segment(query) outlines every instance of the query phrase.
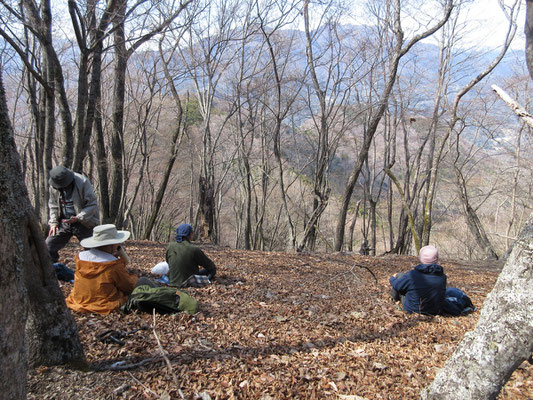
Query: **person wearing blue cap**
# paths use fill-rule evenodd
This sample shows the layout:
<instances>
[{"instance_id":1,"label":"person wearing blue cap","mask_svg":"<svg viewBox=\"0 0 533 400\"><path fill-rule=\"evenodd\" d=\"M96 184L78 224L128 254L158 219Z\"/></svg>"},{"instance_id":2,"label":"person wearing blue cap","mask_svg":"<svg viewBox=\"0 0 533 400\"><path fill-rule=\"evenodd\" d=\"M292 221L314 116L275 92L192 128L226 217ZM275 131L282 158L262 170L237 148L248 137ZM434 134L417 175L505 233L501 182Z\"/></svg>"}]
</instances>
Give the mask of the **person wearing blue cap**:
<instances>
[{"instance_id":1,"label":"person wearing blue cap","mask_svg":"<svg viewBox=\"0 0 533 400\"><path fill-rule=\"evenodd\" d=\"M166 255L166 261L169 266L168 277L171 286L184 287L188 286L195 287L199 287L209 284L216 273L216 267L212 260L198 247L191 243L194 236L194 231L192 226L188 224L182 224L177 227L175 241L170 243L167 248Z\"/></svg>"}]
</instances>

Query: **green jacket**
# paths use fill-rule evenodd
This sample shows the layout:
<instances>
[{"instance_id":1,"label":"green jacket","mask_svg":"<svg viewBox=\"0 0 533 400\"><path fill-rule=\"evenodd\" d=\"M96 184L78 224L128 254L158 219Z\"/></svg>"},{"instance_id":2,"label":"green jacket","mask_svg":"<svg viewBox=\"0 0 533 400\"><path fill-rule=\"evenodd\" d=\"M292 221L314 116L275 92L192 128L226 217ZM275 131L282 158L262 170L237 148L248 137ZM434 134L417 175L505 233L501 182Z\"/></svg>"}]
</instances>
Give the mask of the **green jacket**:
<instances>
[{"instance_id":1,"label":"green jacket","mask_svg":"<svg viewBox=\"0 0 533 400\"><path fill-rule=\"evenodd\" d=\"M200 266L204 268L212 278L216 273L216 266L205 254L200 248L192 244L188 240L184 240L181 242L172 242L168 245L166 253L166 261L169 266L169 273L168 273L170 285L175 286L179 286L191 276L199 274L200 270Z\"/></svg>"}]
</instances>

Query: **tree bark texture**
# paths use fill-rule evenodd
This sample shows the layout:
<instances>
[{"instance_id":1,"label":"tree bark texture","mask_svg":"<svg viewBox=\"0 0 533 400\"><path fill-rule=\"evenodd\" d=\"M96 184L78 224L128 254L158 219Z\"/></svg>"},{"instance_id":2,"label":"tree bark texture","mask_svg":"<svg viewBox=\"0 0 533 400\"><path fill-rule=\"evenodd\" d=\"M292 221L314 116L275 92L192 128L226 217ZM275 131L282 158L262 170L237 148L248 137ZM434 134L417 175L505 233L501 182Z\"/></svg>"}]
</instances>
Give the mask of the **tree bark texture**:
<instances>
[{"instance_id":1,"label":"tree bark texture","mask_svg":"<svg viewBox=\"0 0 533 400\"><path fill-rule=\"evenodd\" d=\"M213 240L215 214L214 193L214 184L207 178L200 176L199 179L199 188L200 226L201 238L208 240Z\"/></svg>"},{"instance_id":2,"label":"tree bark texture","mask_svg":"<svg viewBox=\"0 0 533 400\"><path fill-rule=\"evenodd\" d=\"M530 74L533 78L533 0L526 0L526 19L525 23L524 30L526 41L526 58L527 66Z\"/></svg>"},{"instance_id":3,"label":"tree bark texture","mask_svg":"<svg viewBox=\"0 0 533 400\"><path fill-rule=\"evenodd\" d=\"M85 361L82 347L78 337L76 324L66 306L64 297L57 283L57 278L51 264L50 259L36 216L30 203L21 170L20 163L8 117L3 87L0 80L0 147L1 151L0 176L0 215L1 221L0 240L2 277L0 285L3 289L1 312L3 324L2 330L6 330L6 334L2 334L3 339L9 334L13 340L2 341L11 355L11 360L20 359L22 355L27 356L29 366L62 364L66 363L81 364ZM2 374L11 373L11 368L2 367ZM21 371L23 367L19 365L12 367L13 371Z\"/></svg>"},{"instance_id":4,"label":"tree bark texture","mask_svg":"<svg viewBox=\"0 0 533 400\"><path fill-rule=\"evenodd\" d=\"M533 214L520 234L492 292L488 295L483 306L477 326L473 331L467 333L451 357L437 374L433 383L422 391L421 398L425 400L442 399L485 400L496 398L502 387L516 368L531 356L533 347Z\"/></svg>"},{"instance_id":5,"label":"tree bark texture","mask_svg":"<svg viewBox=\"0 0 533 400\"><path fill-rule=\"evenodd\" d=\"M18 157L15 153L14 141L11 127L8 117L4 90L0 78L0 214L0 288L2 295L0 299L0 357L0 390L4 399L26 399L26 351L24 339L24 327L27 316L23 275L23 267L31 262L31 256L24 251L29 247L28 238L24 236L21 226L26 226L29 210L21 206L19 199L26 194L25 190L20 184L21 180L13 180L12 172L20 168Z\"/></svg>"},{"instance_id":6,"label":"tree bark texture","mask_svg":"<svg viewBox=\"0 0 533 400\"><path fill-rule=\"evenodd\" d=\"M82 346L78 336L77 326L65 303L64 297L58 285L56 274L52 267L49 255L41 233L33 215L29 201L27 200L28 211L27 219L21 233L26 239L27 243L23 250L25 255L28 259L24 269L24 284L26 289L28 305L28 319L26 325L26 338L28 349L28 362L30 366L45 365L71 364L76 367L84 367L85 359ZM20 207L21 200L19 197L18 202Z\"/></svg>"},{"instance_id":7,"label":"tree bark texture","mask_svg":"<svg viewBox=\"0 0 533 400\"><path fill-rule=\"evenodd\" d=\"M114 220L105 222L109 222L121 227L123 222L123 211L121 207L123 201L124 183L124 167L123 163L124 155L124 113L126 74L128 56L128 52L126 48L125 25L125 17L127 5L127 0L120 0L117 4L115 19L113 20L115 53L113 100L113 105L112 118L113 126L111 142L111 160L112 158L111 171L110 204L110 217Z\"/></svg>"}]
</instances>

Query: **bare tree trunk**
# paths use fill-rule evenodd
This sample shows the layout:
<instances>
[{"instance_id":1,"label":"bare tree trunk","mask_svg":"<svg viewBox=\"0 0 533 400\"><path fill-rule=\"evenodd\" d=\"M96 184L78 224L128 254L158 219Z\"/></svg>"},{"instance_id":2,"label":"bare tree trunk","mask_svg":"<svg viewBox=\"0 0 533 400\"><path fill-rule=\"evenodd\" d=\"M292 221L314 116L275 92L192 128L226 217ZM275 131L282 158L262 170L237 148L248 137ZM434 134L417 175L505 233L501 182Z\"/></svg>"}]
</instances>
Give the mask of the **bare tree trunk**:
<instances>
[{"instance_id":1,"label":"bare tree trunk","mask_svg":"<svg viewBox=\"0 0 533 400\"><path fill-rule=\"evenodd\" d=\"M265 241L264 226L270 179L270 175L271 169L267 152L267 140L263 131L264 121L264 116L261 112L261 131L259 135L261 139L261 197L260 202L256 195L256 214L255 235L253 244L253 248L264 251L265 249Z\"/></svg>"},{"instance_id":2,"label":"bare tree trunk","mask_svg":"<svg viewBox=\"0 0 533 400\"><path fill-rule=\"evenodd\" d=\"M482 249L489 258L498 258L490 242L474 209L469 202L465 180L460 169L465 166L471 155L467 154L464 161L460 161L461 156L460 145L460 136L463 129L455 127L462 122L458 115L459 105L464 97L469 92L490 73L496 68L505 55L511 44L516 32L516 17L520 8L520 0L515 0L514 5L507 8L502 7L509 25L505 38L504 43L500 51L487 67L460 90L455 97L450 113L450 118L448 130L445 136L446 139L455 129L456 135L454 165L456 179L456 183L460 192L460 199L466 214L467 224ZM433 165L431 173L432 176L436 174L436 165ZM438 161L442 152L442 144L437 159ZM437 184L434 179L433 185Z\"/></svg>"},{"instance_id":3,"label":"bare tree trunk","mask_svg":"<svg viewBox=\"0 0 533 400\"><path fill-rule=\"evenodd\" d=\"M517 140L515 155L516 170L513 175L513 182L511 198L511 211L509 220L507 225L506 232L506 249L509 249L511 246L510 239L511 231L516 219L517 197L519 179L521 171L520 167L522 163L521 154L521 138L525 124L524 124L518 133ZM496 213L495 222L496 227L497 215L497 211Z\"/></svg>"},{"instance_id":4,"label":"bare tree trunk","mask_svg":"<svg viewBox=\"0 0 533 400\"><path fill-rule=\"evenodd\" d=\"M204 239L209 239L215 242L214 237L215 200L214 191L214 186L208 177L200 176L199 179L199 212L201 232Z\"/></svg>"},{"instance_id":5,"label":"bare tree trunk","mask_svg":"<svg viewBox=\"0 0 533 400\"><path fill-rule=\"evenodd\" d=\"M73 318L66 306L64 297L57 283L57 277L52 267L48 252L43 239L42 234L32 216L24 226L23 235L28 239L28 246L23 250L31 262L31 266L24 269L25 285L28 296L28 302L29 312L26 327L26 337L28 348L28 362L30 366L64 364L69 363L76 367L81 367L86 363L82 347L78 337L77 327Z\"/></svg>"},{"instance_id":6,"label":"bare tree trunk","mask_svg":"<svg viewBox=\"0 0 533 400\"><path fill-rule=\"evenodd\" d=\"M349 229L349 235L348 250L349 252L353 252L353 247L354 233L355 227L358 217L361 200L359 200L356 205L354 213Z\"/></svg>"},{"instance_id":7,"label":"bare tree trunk","mask_svg":"<svg viewBox=\"0 0 533 400\"><path fill-rule=\"evenodd\" d=\"M46 78L50 80L51 90L44 89L42 102L44 125L43 136L40 140L41 148L42 164L40 167L40 182L41 202L43 209L47 211L43 214L42 222L48 223L48 210L49 188L48 182L49 172L52 168L52 157L55 138L55 103L53 93L54 84L52 80L49 64L48 56L45 52L43 55L43 68Z\"/></svg>"},{"instance_id":8,"label":"bare tree trunk","mask_svg":"<svg viewBox=\"0 0 533 400\"><path fill-rule=\"evenodd\" d=\"M115 11L116 1L109 2L97 25L96 21L96 0L89 0L87 6L87 14L85 20L78 22L79 13L74 2L69 2L69 9L75 30L81 54L80 65L78 95L76 137L73 166L73 170L81 172L88 151L93 128L97 129L97 135L103 135L102 124L101 90L103 47L103 41L112 17ZM102 221L110 221L109 205L101 204L100 209ZM100 190L101 194L100 200L104 199L102 192L105 192L105 203L109 203L108 180L106 174L106 180L99 183L107 185ZM98 166L107 173L107 159L99 157ZM90 70L90 82L87 82L87 66L89 54L91 55ZM104 146L102 136L97 136L97 146ZM87 36L91 39L88 45L84 42ZM86 32L80 32L84 26Z\"/></svg>"},{"instance_id":9,"label":"bare tree trunk","mask_svg":"<svg viewBox=\"0 0 533 400\"><path fill-rule=\"evenodd\" d=\"M2 371L0 382L3 398L25 398L26 365L49 365L67 363L84 363L84 353L78 338L76 325L66 306L63 295L58 286L56 277L38 224L29 199L20 168L20 159L16 150L12 129L8 118L6 100L2 81L0 76L0 190L2 194L0 212L3 230L0 234L1 261L0 268L2 294L0 312L3 324L2 356L0 360Z\"/></svg>"},{"instance_id":10,"label":"bare tree trunk","mask_svg":"<svg viewBox=\"0 0 533 400\"><path fill-rule=\"evenodd\" d=\"M274 130L274 154L277 162L279 179L280 192L282 201L282 205L289 229L289 235L288 246L292 249L296 249L296 229L290 213L288 205L286 187L284 178L283 163L281 157L281 120L278 116Z\"/></svg>"},{"instance_id":11,"label":"bare tree trunk","mask_svg":"<svg viewBox=\"0 0 533 400\"><path fill-rule=\"evenodd\" d=\"M159 52L163 65L164 74L176 105L176 119L175 126L169 148L167 161L164 170L163 178L158 188L153 208L143 233L143 238L147 240L150 238L160 211L168 184L178 153L179 148L187 127L187 110L189 100L187 95L186 108L184 111L181 98L177 91L173 78L168 68L170 61L165 59L165 55L162 46L162 40L159 41ZM142 162L144 166L145 161Z\"/></svg>"},{"instance_id":12,"label":"bare tree trunk","mask_svg":"<svg viewBox=\"0 0 533 400\"><path fill-rule=\"evenodd\" d=\"M54 93L57 97L61 115L63 139L62 156L61 164L70 167L72 163L73 145L73 140L72 119L66 93L62 68L58 57L53 46L52 35L52 24L50 0L43 1L40 5L40 10L38 10L34 2L27 0L23 0L24 7L27 12L28 21L26 21L34 27L33 31L40 43L46 55L48 67L47 71L49 75L49 83L54 82Z\"/></svg>"},{"instance_id":13,"label":"bare tree trunk","mask_svg":"<svg viewBox=\"0 0 533 400\"><path fill-rule=\"evenodd\" d=\"M123 196L124 182L124 167L123 163L124 151L123 147L124 143L124 112L126 73L128 55L127 55L124 20L126 12L127 0L119 0L117 5L116 14L113 20L115 53L113 101L112 121L113 125L111 143L111 175L110 198L110 219L118 226L122 226L123 220L123 216L121 212L121 205Z\"/></svg>"},{"instance_id":14,"label":"bare tree trunk","mask_svg":"<svg viewBox=\"0 0 533 400\"><path fill-rule=\"evenodd\" d=\"M369 209L370 227L371 245L369 255L374 256L376 255L377 238L377 234L376 211L377 203L370 195L369 202Z\"/></svg>"},{"instance_id":15,"label":"bare tree trunk","mask_svg":"<svg viewBox=\"0 0 533 400\"><path fill-rule=\"evenodd\" d=\"M406 254L408 253L410 241L408 236L409 228L409 223L408 216L404 209L402 209L399 219L398 227L398 231L396 241L391 251L392 253L399 254Z\"/></svg>"},{"instance_id":16,"label":"bare tree trunk","mask_svg":"<svg viewBox=\"0 0 533 400\"><path fill-rule=\"evenodd\" d=\"M306 53L307 63L314 89L320 108L319 123L317 123L318 143L315 158L314 184L313 191L314 195L312 212L311 217L306 223L304 227L304 235L298 247L299 250L303 250L306 246L313 250L315 245L318 225L321 215L327 206L329 199L329 195L330 191L328 179L328 173L330 158L335 151L330 147L328 117L329 112L326 100L326 90L321 87L317 75L316 61L313 54L313 41L311 36L309 18L309 0L304 0L303 7L304 20L306 43Z\"/></svg>"},{"instance_id":17,"label":"bare tree trunk","mask_svg":"<svg viewBox=\"0 0 533 400\"><path fill-rule=\"evenodd\" d=\"M421 398L425 400L436 399L463 399L488 400L496 398L502 387L517 367L531 356L533 349L533 282L532 274L533 254L530 247L533 240L533 215L520 234L508 259L492 291L485 300L476 328L467 334L445 365L437 374L432 384L422 391Z\"/></svg>"},{"instance_id":18,"label":"bare tree trunk","mask_svg":"<svg viewBox=\"0 0 533 400\"><path fill-rule=\"evenodd\" d=\"M296 249L296 230L295 225L292 219L288 205L286 188L283 167L283 163L281 157L281 129L282 123L287 115L292 104L295 100L297 94L287 95L284 101L282 91L283 72L285 71L284 64L278 66L279 60L276 56L271 37L275 31L268 33L264 24L264 20L260 17L261 24L260 27L268 47L274 78L276 98L275 99L276 102L273 108L273 112L275 120L275 124L272 130L274 156L276 160L278 169L280 193L282 202L282 206L289 230L289 237L287 247L291 249Z\"/></svg>"},{"instance_id":19,"label":"bare tree trunk","mask_svg":"<svg viewBox=\"0 0 533 400\"><path fill-rule=\"evenodd\" d=\"M447 91L446 79L450 71L451 58L453 46L449 42L455 40L452 32L448 37L443 33L440 45L439 62L437 88L435 95L432 117L428 133L417 155L417 176L420 169L420 165L423 148L429 143L428 157L426 162L427 168L427 174L422 185L425 185L424 194L422 198L423 212L420 231L421 241L421 245L426 247L429 243L432 225L432 211L438 176L438 170L442 157L442 149L447 140L446 135L439 147L439 152L436 153L436 139L438 127L442 111L442 103Z\"/></svg>"},{"instance_id":20,"label":"bare tree trunk","mask_svg":"<svg viewBox=\"0 0 533 400\"><path fill-rule=\"evenodd\" d=\"M392 49L389 71L379 102L377 110L369 124L367 134L362 147L358 155L351 174L346 185L341 208L337 221L335 241L334 247L336 251L340 251L344 242L345 226L347 212L356 183L368 154L373 138L379 126L381 120L386 109L391 91L395 82L400 60L416 43L438 31L448 20L454 5L452 0L447 0L445 6L444 14L441 20L432 27L423 33L415 36L403 47L404 33L401 27L401 9L399 0L394 0L394 14L393 21L395 40L394 49Z\"/></svg>"},{"instance_id":21,"label":"bare tree trunk","mask_svg":"<svg viewBox=\"0 0 533 400\"><path fill-rule=\"evenodd\" d=\"M174 131L169 149L169 156L165 167L164 168L163 178L158 188L154 205L142 237L147 240L149 239L154 226L162 204L164 196L177 155L177 150L183 136L184 129L182 118L183 112L182 114L181 105L178 109L178 121L176 121L176 126Z\"/></svg>"},{"instance_id":22,"label":"bare tree trunk","mask_svg":"<svg viewBox=\"0 0 533 400\"><path fill-rule=\"evenodd\" d=\"M188 45L177 48L195 86L200 112L203 118L203 130L202 147L200 159L198 210L197 217L199 221L198 233L204 238L214 243L218 242L216 201L217 195L217 170L215 170L215 160L217 156L217 146L225 125L236 110L234 101L230 106L223 120L215 129L213 121L213 108L215 96L222 71L234 61L235 53L228 48L231 41L236 40L237 31L230 29L237 15L230 11L215 10L212 6L207 6L206 23L211 24L214 34L205 36L204 24L200 27L192 23L188 28Z\"/></svg>"},{"instance_id":23,"label":"bare tree trunk","mask_svg":"<svg viewBox=\"0 0 533 400\"><path fill-rule=\"evenodd\" d=\"M248 161L246 158L245 163L246 168L245 177L246 186L245 211L245 218L244 241L244 249L248 250L251 249L252 227L251 221L252 203L252 188L250 166Z\"/></svg>"},{"instance_id":24,"label":"bare tree trunk","mask_svg":"<svg viewBox=\"0 0 533 400\"><path fill-rule=\"evenodd\" d=\"M526 18L525 22L524 31L526 39L526 61L530 76L533 76L533 0L526 0Z\"/></svg>"},{"instance_id":25,"label":"bare tree trunk","mask_svg":"<svg viewBox=\"0 0 533 400\"><path fill-rule=\"evenodd\" d=\"M105 142L103 125L101 115L101 99L97 99L97 114L94 119L94 123L96 135L96 148L97 172L99 185L98 186L100 202L100 220L105 223L111 221L110 212L109 185L109 172L108 168L106 147Z\"/></svg>"},{"instance_id":26,"label":"bare tree trunk","mask_svg":"<svg viewBox=\"0 0 533 400\"><path fill-rule=\"evenodd\" d=\"M395 185L400 195L404 211L405 211L411 232L415 245L416 253L418 253L421 247L420 237L416 229L415 218L409 205L405 198L405 195L396 176L388 169L385 169L385 172L390 178Z\"/></svg>"},{"instance_id":27,"label":"bare tree trunk","mask_svg":"<svg viewBox=\"0 0 533 400\"><path fill-rule=\"evenodd\" d=\"M25 189L21 184L23 180L16 180L14 171L19 171L20 167L8 115L3 84L0 77L0 191L0 218L2 222L2 228L0 232L0 289L2 293L0 300L0 318L2 322L2 339L0 343L0 371L0 390L4 399L26 399L26 377L27 367L26 360L27 356L24 335L25 324L27 316L27 303L24 294L24 272L23 267L27 268L31 266L33 261L31 254L26 251L30 248L29 239L25 232L29 219L34 218ZM26 196L25 208L21 200Z\"/></svg>"},{"instance_id":28,"label":"bare tree trunk","mask_svg":"<svg viewBox=\"0 0 533 400\"><path fill-rule=\"evenodd\" d=\"M43 157L41 140L44 136L44 132L43 115L39 106L38 95L37 82L28 69L25 74L25 78L28 94L28 100L30 107L33 130L33 150L31 150L31 144L29 143L31 157L33 167L32 171L33 199L34 208L41 225L45 226L47 222L48 212L48 207L47 203L42 204L41 197L43 194L41 191L41 181L44 177L43 166ZM27 28L25 28L25 47L28 58L31 53L29 46L29 40L27 32ZM34 57L29 61L32 65L37 61Z\"/></svg>"},{"instance_id":29,"label":"bare tree trunk","mask_svg":"<svg viewBox=\"0 0 533 400\"><path fill-rule=\"evenodd\" d=\"M465 181L461 171L457 168L455 168L456 184L459 191L459 198L464 210L467 225L474 237L477 243L487 258L492 259L498 259L498 256L493 247L477 214L470 203Z\"/></svg>"}]
</instances>

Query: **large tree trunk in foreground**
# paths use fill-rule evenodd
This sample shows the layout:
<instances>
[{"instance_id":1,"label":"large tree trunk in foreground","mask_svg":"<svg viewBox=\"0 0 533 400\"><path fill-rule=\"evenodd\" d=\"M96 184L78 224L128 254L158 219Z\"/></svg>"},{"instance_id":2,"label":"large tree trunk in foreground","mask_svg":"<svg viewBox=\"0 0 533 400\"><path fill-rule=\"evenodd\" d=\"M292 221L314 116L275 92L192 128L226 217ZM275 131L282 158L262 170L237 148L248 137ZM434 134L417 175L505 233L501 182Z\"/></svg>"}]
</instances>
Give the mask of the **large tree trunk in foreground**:
<instances>
[{"instance_id":1,"label":"large tree trunk in foreground","mask_svg":"<svg viewBox=\"0 0 533 400\"><path fill-rule=\"evenodd\" d=\"M0 90L0 220L0 290L1 294L0 301L0 392L2 398L11 399L21 399L26 398L26 352L24 340L24 328L27 315L24 292L22 266L29 263L31 257L23 251L29 247L27 238L21 236L21 227L26 225L27 216L24 209L19 206L18 200L21 195L21 186L17 183L23 180L13 182L11 172L15 168L19 168L18 158L14 159L12 152L14 148L11 127L9 123L4 94L2 84Z\"/></svg>"},{"instance_id":2,"label":"large tree trunk in foreground","mask_svg":"<svg viewBox=\"0 0 533 400\"><path fill-rule=\"evenodd\" d=\"M19 382L25 383L26 357L29 365L50 365L68 363L79 365L85 361L83 350L78 337L76 324L67 308L48 254L35 214L28 197L8 116L4 90L0 77L0 260L0 286L2 295L0 302L0 316L2 323L0 327L2 355L0 359L1 371L0 377L2 395L12 390L9 385L18 386Z\"/></svg>"},{"instance_id":3,"label":"large tree trunk in foreground","mask_svg":"<svg viewBox=\"0 0 533 400\"><path fill-rule=\"evenodd\" d=\"M19 221L18 229L15 233L21 235L24 244L21 255L24 259L23 267L24 283L28 304L28 317L26 325L26 340L29 366L46 365L70 364L75 367L83 367L85 363L84 352L78 336L77 326L70 312L66 306L64 297L58 285L57 278L41 233L35 219L27 195L25 198L17 197L17 206L21 207L22 199L28 205L21 208L28 210ZM23 182L22 175L19 175L18 181Z\"/></svg>"},{"instance_id":4,"label":"large tree trunk in foreground","mask_svg":"<svg viewBox=\"0 0 533 400\"><path fill-rule=\"evenodd\" d=\"M421 399L473 399L480 400L495 399L503 386L513 372L522 362L530 357L533 349L533 214L518 238L510 255L492 291L485 300L477 326L472 332L467 333L443 368L439 371L432 384L421 392Z\"/></svg>"}]
</instances>

